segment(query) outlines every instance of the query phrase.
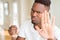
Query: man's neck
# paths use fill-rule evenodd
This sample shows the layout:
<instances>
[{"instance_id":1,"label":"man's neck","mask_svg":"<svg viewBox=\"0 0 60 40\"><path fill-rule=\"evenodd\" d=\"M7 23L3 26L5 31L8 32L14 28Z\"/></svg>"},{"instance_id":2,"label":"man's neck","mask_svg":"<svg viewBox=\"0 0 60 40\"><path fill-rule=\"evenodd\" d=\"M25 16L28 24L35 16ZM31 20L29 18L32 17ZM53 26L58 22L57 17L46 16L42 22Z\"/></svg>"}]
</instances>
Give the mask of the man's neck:
<instances>
[{"instance_id":1,"label":"man's neck","mask_svg":"<svg viewBox=\"0 0 60 40\"><path fill-rule=\"evenodd\" d=\"M41 25L35 24L34 25L34 30L35 28L35 27L39 27L41 30Z\"/></svg>"}]
</instances>

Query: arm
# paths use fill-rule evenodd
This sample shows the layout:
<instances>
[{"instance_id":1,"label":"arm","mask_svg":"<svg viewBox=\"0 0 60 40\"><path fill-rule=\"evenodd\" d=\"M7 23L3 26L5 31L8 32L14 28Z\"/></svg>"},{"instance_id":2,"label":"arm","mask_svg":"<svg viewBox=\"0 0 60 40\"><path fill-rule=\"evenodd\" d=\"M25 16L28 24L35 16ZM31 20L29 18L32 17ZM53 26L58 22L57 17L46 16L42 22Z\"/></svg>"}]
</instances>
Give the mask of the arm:
<instances>
[{"instance_id":1,"label":"arm","mask_svg":"<svg viewBox=\"0 0 60 40\"><path fill-rule=\"evenodd\" d=\"M11 37L11 40L16 40L16 38L15 37Z\"/></svg>"},{"instance_id":2,"label":"arm","mask_svg":"<svg viewBox=\"0 0 60 40\"><path fill-rule=\"evenodd\" d=\"M11 40L16 40L17 36L18 35L11 35Z\"/></svg>"},{"instance_id":3,"label":"arm","mask_svg":"<svg viewBox=\"0 0 60 40\"><path fill-rule=\"evenodd\" d=\"M46 40L58 40L55 38L49 38Z\"/></svg>"},{"instance_id":4,"label":"arm","mask_svg":"<svg viewBox=\"0 0 60 40\"><path fill-rule=\"evenodd\" d=\"M24 40L26 39L18 36L16 40Z\"/></svg>"}]
</instances>

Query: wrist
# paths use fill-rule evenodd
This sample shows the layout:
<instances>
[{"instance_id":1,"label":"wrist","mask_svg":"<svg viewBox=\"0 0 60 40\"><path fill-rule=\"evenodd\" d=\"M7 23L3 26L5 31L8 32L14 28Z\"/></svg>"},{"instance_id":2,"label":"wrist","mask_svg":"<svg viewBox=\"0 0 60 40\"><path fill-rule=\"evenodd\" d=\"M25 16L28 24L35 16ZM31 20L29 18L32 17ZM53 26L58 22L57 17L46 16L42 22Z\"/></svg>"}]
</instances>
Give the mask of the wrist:
<instances>
[{"instance_id":1,"label":"wrist","mask_svg":"<svg viewBox=\"0 0 60 40\"><path fill-rule=\"evenodd\" d=\"M17 38L17 34L13 34L15 35L11 35L12 38Z\"/></svg>"},{"instance_id":2,"label":"wrist","mask_svg":"<svg viewBox=\"0 0 60 40\"><path fill-rule=\"evenodd\" d=\"M55 38L49 38L46 40L58 40Z\"/></svg>"}]
</instances>

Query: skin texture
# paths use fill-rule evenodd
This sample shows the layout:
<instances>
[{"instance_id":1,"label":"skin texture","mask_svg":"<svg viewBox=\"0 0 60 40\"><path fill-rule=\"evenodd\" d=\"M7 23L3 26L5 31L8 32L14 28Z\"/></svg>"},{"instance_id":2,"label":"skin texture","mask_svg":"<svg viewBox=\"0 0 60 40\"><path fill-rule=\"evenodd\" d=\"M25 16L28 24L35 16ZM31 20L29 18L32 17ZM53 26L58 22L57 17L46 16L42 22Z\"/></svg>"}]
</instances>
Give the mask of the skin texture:
<instances>
[{"instance_id":1,"label":"skin texture","mask_svg":"<svg viewBox=\"0 0 60 40\"><path fill-rule=\"evenodd\" d=\"M46 11L44 10L49 11L49 7L48 7L44 5L39 3L35 3L32 8L31 13L31 17L32 23L36 25L39 24L40 26L41 22L42 14Z\"/></svg>"},{"instance_id":2,"label":"skin texture","mask_svg":"<svg viewBox=\"0 0 60 40\"><path fill-rule=\"evenodd\" d=\"M16 25L12 25L10 26L8 31L10 35L18 34L17 33L17 29Z\"/></svg>"},{"instance_id":3,"label":"skin texture","mask_svg":"<svg viewBox=\"0 0 60 40\"><path fill-rule=\"evenodd\" d=\"M31 11L31 21L34 25L35 30L39 31L38 32L42 37L48 39L46 40L52 39L50 40L55 40L55 38L53 34L54 34L53 30L54 26L54 21L55 21L53 16L53 18L52 22L50 22L49 11L49 7L39 3L34 3L32 8ZM17 40L25 40L25 38L19 37L17 37Z\"/></svg>"},{"instance_id":4,"label":"skin texture","mask_svg":"<svg viewBox=\"0 0 60 40\"><path fill-rule=\"evenodd\" d=\"M12 25L10 26L8 31L11 37L11 40L16 40L17 35L18 31L17 33L17 29L16 25Z\"/></svg>"}]
</instances>

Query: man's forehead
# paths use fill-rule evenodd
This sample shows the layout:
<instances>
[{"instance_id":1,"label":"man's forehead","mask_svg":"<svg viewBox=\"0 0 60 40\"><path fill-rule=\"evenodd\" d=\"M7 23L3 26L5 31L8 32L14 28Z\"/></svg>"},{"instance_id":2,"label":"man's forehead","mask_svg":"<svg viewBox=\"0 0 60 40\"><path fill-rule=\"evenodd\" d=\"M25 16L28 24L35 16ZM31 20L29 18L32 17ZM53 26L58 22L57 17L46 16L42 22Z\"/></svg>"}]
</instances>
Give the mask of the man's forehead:
<instances>
[{"instance_id":1,"label":"man's forehead","mask_svg":"<svg viewBox=\"0 0 60 40\"><path fill-rule=\"evenodd\" d=\"M34 3L32 9L36 11L42 11L46 10L46 7L42 4L38 3Z\"/></svg>"},{"instance_id":2,"label":"man's forehead","mask_svg":"<svg viewBox=\"0 0 60 40\"><path fill-rule=\"evenodd\" d=\"M32 9L34 10L41 11L42 9L42 11L50 9L48 7L43 4L39 3L34 3Z\"/></svg>"}]
</instances>

